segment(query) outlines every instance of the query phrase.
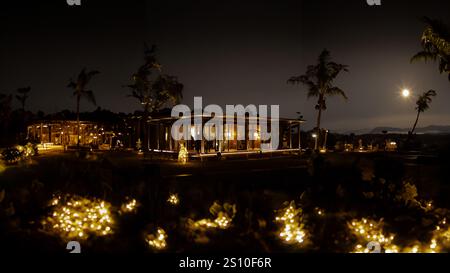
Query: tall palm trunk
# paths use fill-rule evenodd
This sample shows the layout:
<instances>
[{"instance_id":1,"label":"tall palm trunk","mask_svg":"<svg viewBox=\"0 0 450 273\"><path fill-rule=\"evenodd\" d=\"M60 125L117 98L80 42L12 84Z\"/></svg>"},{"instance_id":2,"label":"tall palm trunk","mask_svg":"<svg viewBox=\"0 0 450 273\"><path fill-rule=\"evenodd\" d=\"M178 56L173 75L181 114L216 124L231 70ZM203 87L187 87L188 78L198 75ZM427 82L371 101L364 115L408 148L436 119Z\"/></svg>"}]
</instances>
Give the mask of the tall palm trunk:
<instances>
[{"instance_id":1,"label":"tall palm trunk","mask_svg":"<svg viewBox=\"0 0 450 273\"><path fill-rule=\"evenodd\" d=\"M318 112L317 121L316 130L316 134L314 150L318 150L318 145L321 131L320 128L321 124L322 108L319 108Z\"/></svg>"},{"instance_id":2,"label":"tall palm trunk","mask_svg":"<svg viewBox=\"0 0 450 273\"><path fill-rule=\"evenodd\" d=\"M318 112L316 128L316 134L314 150L317 151L321 133L321 121L323 105L323 95L321 95L319 96L318 105Z\"/></svg>"},{"instance_id":3,"label":"tall palm trunk","mask_svg":"<svg viewBox=\"0 0 450 273\"><path fill-rule=\"evenodd\" d=\"M419 117L421 112L419 111L418 110L417 116L415 122L411 131L411 135L413 134L415 130L418 123Z\"/></svg>"},{"instance_id":4,"label":"tall palm trunk","mask_svg":"<svg viewBox=\"0 0 450 273\"><path fill-rule=\"evenodd\" d=\"M147 122L149 116L149 112L146 108L144 111L143 120L144 120L143 127L144 138L142 144L143 142L143 148L146 153L148 152L150 147L149 142L149 126Z\"/></svg>"},{"instance_id":5,"label":"tall palm trunk","mask_svg":"<svg viewBox=\"0 0 450 273\"><path fill-rule=\"evenodd\" d=\"M80 145L80 120L79 116L80 100L80 95L78 95L77 98L77 145L78 149Z\"/></svg>"}]
</instances>

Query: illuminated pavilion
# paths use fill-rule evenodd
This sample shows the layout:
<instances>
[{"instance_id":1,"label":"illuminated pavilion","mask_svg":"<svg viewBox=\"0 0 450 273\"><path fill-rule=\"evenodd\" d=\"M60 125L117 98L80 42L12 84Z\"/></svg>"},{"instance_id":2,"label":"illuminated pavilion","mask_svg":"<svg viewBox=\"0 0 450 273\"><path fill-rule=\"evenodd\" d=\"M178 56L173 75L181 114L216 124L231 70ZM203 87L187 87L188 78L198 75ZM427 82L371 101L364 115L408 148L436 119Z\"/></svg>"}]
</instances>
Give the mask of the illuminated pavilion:
<instances>
[{"instance_id":1,"label":"illuminated pavilion","mask_svg":"<svg viewBox=\"0 0 450 273\"><path fill-rule=\"evenodd\" d=\"M173 117L164 117L149 119L147 123L148 125L148 145L149 149L156 152L169 153L178 153L181 144L183 144L191 155L215 155L220 152L221 154L258 153L261 151L260 128L258 124L256 131L249 132L249 123L250 117L245 116L245 140L237 140L238 129L236 117L234 120L233 130L223 123L223 140L215 140L209 141L203 136L201 140L198 140L201 131L204 126L211 118L210 116L202 116L202 126L195 126L193 120L196 116L191 116L191 138L188 140L175 141L171 136L171 129L174 122L180 118ZM300 128L304 120L294 119L280 119L276 120L279 122L279 145L271 152L298 152L301 148ZM215 128L211 127L209 132L204 132L215 136ZM269 118L266 125L270 130L270 122L273 121ZM250 135L253 135L255 140L250 140ZM221 119L226 121L226 116Z\"/></svg>"},{"instance_id":2,"label":"illuminated pavilion","mask_svg":"<svg viewBox=\"0 0 450 273\"><path fill-rule=\"evenodd\" d=\"M64 147L78 145L77 121L63 120L57 120L55 121L41 121L30 124L27 128L27 138L43 145L60 146ZM112 139L115 133L108 131L106 131L101 124L94 122L80 121L80 126L79 141L80 145L87 145L99 147L103 145L107 149L111 148Z\"/></svg>"}]
</instances>

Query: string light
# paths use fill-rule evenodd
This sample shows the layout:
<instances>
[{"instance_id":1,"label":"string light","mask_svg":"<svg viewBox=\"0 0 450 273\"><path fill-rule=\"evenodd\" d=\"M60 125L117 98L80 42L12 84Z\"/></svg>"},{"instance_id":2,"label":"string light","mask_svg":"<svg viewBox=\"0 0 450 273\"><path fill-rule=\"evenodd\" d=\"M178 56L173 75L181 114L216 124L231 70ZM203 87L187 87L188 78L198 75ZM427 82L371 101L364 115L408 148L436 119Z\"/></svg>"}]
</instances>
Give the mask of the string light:
<instances>
[{"instance_id":1,"label":"string light","mask_svg":"<svg viewBox=\"0 0 450 273\"><path fill-rule=\"evenodd\" d=\"M378 222L370 219L362 218L360 221L355 219L348 223L348 227L357 240L357 244L353 251L355 253L368 253L371 251L366 247L369 243L373 242L377 243L384 249L385 253L399 253L399 247L392 243L395 237L393 234L385 234L383 230L383 220L378 221Z\"/></svg>"},{"instance_id":2,"label":"string light","mask_svg":"<svg viewBox=\"0 0 450 273\"><path fill-rule=\"evenodd\" d=\"M186 164L188 160L188 152L185 146L183 145L185 144L181 144L180 146L180 150L178 156L178 162L182 164Z\"/></svg>"},{"instance_id":3,"label":"string light","mask_svg":"<svg viewBox=\"0 0 450 273\"><path fill-rule=\"evenodd\" d=\"M178 195L179 194L170 194L168 200L167 198L167 202L174 206L177 206L178 205L180 201Z\"/></svg>"},{"instance_id":4,"label":"string light","mask_svg":"<svg viewBox=\"0 0 450 273\"><path fill-rule=\"evenodd\" d=\"M135 212L137 208L138 205L136 199L132 199L127 202L123 204L122 204L121 208L121 212L124 213L128 213Z\"/></svg>"},{"instance_id":5,"label":"string light","mask_svg":"<svg viewBox=\"0 0 450 273\"><path fill-rule=\"evenodd\" d=\"M218 203L214 203L210 209L211 214L217 218L213 219L202 219L197 221L191 220L193 219L188 219L188 227L192 230L202 230L212 228L224 229L228 229L231 225L233 219L236 213L236 205L233 205L226 203L222 206Z\"/></svg>"},{"instance_id":6,"label":"string light","mask_svg":"<svg viewBox=\"0 0 450 273\"><path fill-rule=\"evenodd\" d=\"M146 240L150 247L151 247L157 250L161 250L166 248L167 247L167 243L166 241L168 237L166 233L163 228L158 228L156 233L152 234L148 234L146 237Z\"/></svg>"},{"instance_id":7,"label":"string light","mask_svg":"<svg viewBox=\"0 0 450 273\"><path fill-rule=\"evenodd\" d=\"M325 215L325 211L322 209L317 207L316 209L315 207L315 213L319 216L324 216Z\"/></svg>"},{"instance_id":8,"label":"string light","mask_svg":"<svg viewBox=\"0 0 450 273\"><path fill-rule=\"evenodd\" d=\"M296 208L294 200L293 202L292 200L288 207L285 208L278 211L278 215L280 215L275 217L275 222L281 223L281 229L279 233L279 237L287 243L291 244L296 243L300 244L304 243L306 233L303 229L304 225L302 222L302 212L301 208Z\"/></svg>"},{"instance_id":9,"label":"string light","mask_svg":"<svg viewBox=\"0 0 450 273\"><path fill-rule=\"evenodd\" d=\"M51 200L50 203L53 208L51 215L42 221L43 226L51 232L53 232L65 239L87 239L90 235L99 236L103 236L112 234L112 227L114 223L110 210L111 205L107 202L99 199L90 199L78 196L67 196L64 198L60 197L56 197Z\"/></svg>"}]
</instances>

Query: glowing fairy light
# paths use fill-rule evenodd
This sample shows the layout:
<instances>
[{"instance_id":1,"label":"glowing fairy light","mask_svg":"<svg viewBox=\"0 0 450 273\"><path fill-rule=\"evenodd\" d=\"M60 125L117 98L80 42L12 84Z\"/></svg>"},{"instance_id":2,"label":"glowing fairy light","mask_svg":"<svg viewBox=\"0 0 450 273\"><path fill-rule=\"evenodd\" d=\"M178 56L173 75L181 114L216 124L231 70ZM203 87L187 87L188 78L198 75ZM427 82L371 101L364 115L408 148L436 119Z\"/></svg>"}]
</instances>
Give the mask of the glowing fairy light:
<instances>
[{"instance_id":1,"label":"glowing fairy light","mask_svg":"<svg viewBox=\"0 0 450 273\"><path fill-rule=\"evenodd\" d=\"M151 247L157 250L161 250L166 248L167 247L167 243L166 241L168 237L166 233L162 228L158 228L156 233L152 234L148 234L146 237L146 241L150 247Z\"/></svg>"},{"instance_id":2,"label":"glowing fairy light","mask_svg":"<svg viewBox=\"0 0 450 273\"><path fill-rule=\"evenodd\" d=\"M432 233L432 239L428 242L419 242L417 241L412 243L401 249L397 246L395 252L402 253L436 253L447 252L450 247L450 228L446 226L446 219L440 221L436 228ZM390 253L389 248L393 246L392 244L384 247L386 253Z\"/></svg>"},{"instance_id":3,"label":"glowing fairy light","mask_svg":"<svg viewBox=\"0 0 450 273\"><path fill-rule=\"evenodd\" d=\"M214 222L218 227L222 229L226 229L230 226L232 219L226 213L220 212L218 217L214 220Z\"/></svg>"},{"instance_id":4,"label":"glowing fairy light","mask_svg":"<svg viewBox=\"0 0 450 273\"><path fill-rule=\"evenodd\" d=\"M197 221L191 220L193 219L188 219L188 225L189 229L194 230L201 230L213 228L224 229L228 229L231 225L233 219L236 213L236 205L233 205L226 203L223 206L216 202L210 207L210 211L213 216L215 216L215 219L202 219Z\"/></svg>"},{"instance_id":5,"label":"glowing fairy light","mask_svg":"<svg viewBox=\"0 0 450 273\"><path fill-rule=\"evenodd\" d=\"M317 207L316 209L315 207L315 213L319 216L324 216L325 215L325 211L322 209Z\"/></svg>"},{"instance_id":6,"label":"glowing fairy light","mask_svg":"<svg viewBox=\"0 0 450 273\"><path fill-rule=\"evenodd\" d=\"M440 221L433 232L433 236L430 243L424 247L422 249L423 252L428 253L439 253L444 249L448 250L450 247L450 228L447 224L446 218L445 218Z\"/></svg>"},{"instance_id":7,"label":"glowing fairy light","mask_svg":"<svg viewBox=\"0 0 450 273\"><path fill-rule=\"evenodd\" d=\"M170 194L168 200L167 198L167 202L174 206L178 205L180 201L178 195L179 194Z\"/></svg>"},{"instance_id":8,"label":"glowing fairy light","mask_svg":"<svg viewBox=\"0 0 450 273\"><path fill-rule=\"evenodd\" d=\"M214 220L210 219L202 219L194 222L190 222L190 226L192 229L213 228L226 229L230 227L234 216L229 216L228 214L221 212L219 216L215 219Z\"/></svg>"},{"instance_id":9,"label":"glowing fairy light","mask_svg":"<svg viewBox=\"0 0 450 273\"><path fill-rule=\"evenodd\" d=\"M180 146L180 150L178 156L178 162L182 164L186 164L188 160L188 152L185 146L183 145L185 144L181 144Z\"/></svg>"},{"instance_id":10,"label":"glowing fairy light","mask_svg":"<svg viewBox=\"0 0 450 273\"><path fill-rule=\"evenodd\" d=\"M23 148L24 148L24 156L26 157L30 157L35 155L35 149L34 149L32 144L31 143L27 143Z\"/></svg>"},{"instance_id":11,"label":"glowing fairy light","mask_svg":"<svg viewBox=\"0 0 450 273\"><path fill-rule=\"evenodd\" d=\"M348 227L357 240L357 244L353 251L355 253L368 253L371 251L366 247L369 243L373 242L377 243L384 249L385 253L399 253L399 247L392 243L395 237L393 234L388 234L384 233L383 228L383 224L382 220L378 221L379 222L364 218L360 220L353 220L348 223Z\"/></svg>"},{"instance_id":12,"label":"glowing fairy light","mask_svg":"<svg viewBox=\"0 0 450 273\"><path fill-rule=\"evenodd\" d=\"M285 242L290 244L295 243L302 244L305 239L306 233L303 229L304 225L302 221L302 209L300 208L297 209L294 201L290 201L292 202L285 208L278 211L278 217L277 215L274 221L281 224L281 229L279 233L279 237Z\"/></svg>"},{"instance_id":13,"label":"glowing fairy light","mask_svg":"<svg viewBox=\"0 0 450 273\"><path fill-rule=\"evenodd\" d=\"M121 205L121 209L120 209L122 213L126 213L135 212L137 208L138 205L136 199L132 199L128 201Z\"/></svg>"},{"instance_id":14,"label":"glowing fairy light","mask_svg":"<svg viewBox=\"0 0 450 273\"><path fill-rule=\"evenodd\" d=\"M58 205L61 198L60 196L55 196L50 202L50 206L54 206Z\"/></svg>"},{"instance_id":15,"label":"glowing fairy light","mask_svg":"<svg viewBox=\"0 0 450 273\"><path fill-rule=\"evenodd\" d=\"M87 239L90 235L99 236L103 236L112 234L112 227L114 223L110 210L111 205L109 203L99 199L90 199L77 196L67 196L64 198L56 197L49 202L53 208L51 215L42 221L43 226L51 232L53 232L65 239Z\"/></svg>"}]
</instances>

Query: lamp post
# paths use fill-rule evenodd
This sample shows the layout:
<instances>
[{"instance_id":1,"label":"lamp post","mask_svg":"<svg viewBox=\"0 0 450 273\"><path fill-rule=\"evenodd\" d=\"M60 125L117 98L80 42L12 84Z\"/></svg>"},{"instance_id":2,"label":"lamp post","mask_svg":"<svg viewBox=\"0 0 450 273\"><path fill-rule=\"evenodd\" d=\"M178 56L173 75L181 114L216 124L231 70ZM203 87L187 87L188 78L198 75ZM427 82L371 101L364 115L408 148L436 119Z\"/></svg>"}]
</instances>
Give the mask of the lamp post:
<instances>
[{"instance_id":1,"label":"lamp post","mask_svg":"<svg viewBox=\"0 0 450 273\"><path fill-rule=\"evenodd\" d=\"M325 130L325 135L323 149L324 150L326 151L327 149L327 141L329 130Z\"/></svg>"},{"instance_id":2,"label":"lamp post","mask_svg":"<svg viewBox=\"0 0 450 273\"><path fill-rule=\"evenodd\" d=\"M313 147L318 147L318 135L315 133L313 133L312 136L314 138L315 142L315 146Z\"/></svg>"}]
</instances>

